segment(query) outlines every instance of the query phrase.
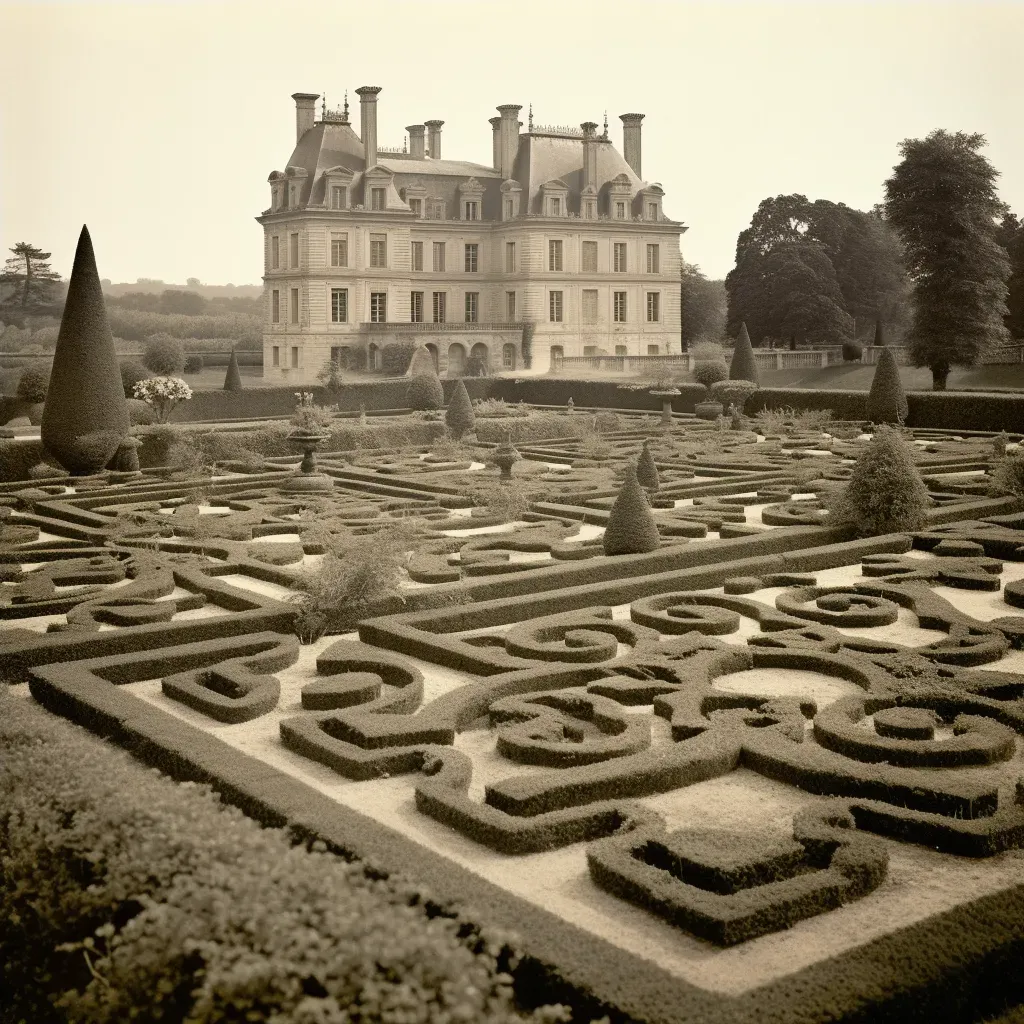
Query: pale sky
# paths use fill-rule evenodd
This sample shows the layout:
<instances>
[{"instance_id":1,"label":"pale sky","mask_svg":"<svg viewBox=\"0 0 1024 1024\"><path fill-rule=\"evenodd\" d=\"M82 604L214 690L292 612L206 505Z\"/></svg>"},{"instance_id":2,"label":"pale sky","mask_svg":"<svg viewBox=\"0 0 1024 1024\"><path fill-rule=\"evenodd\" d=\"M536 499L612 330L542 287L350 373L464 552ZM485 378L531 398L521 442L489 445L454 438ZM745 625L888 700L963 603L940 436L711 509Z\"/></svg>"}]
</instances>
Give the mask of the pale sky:
<instances>
[{"instance_id":1,"label":"pale sky","mask_svg":"<svg viewBox=\"0 0 1024 1024\"><path fill-rule=\"evenodd\" d=\"M401 146L406 125L443 118L443 156L491 164L491 118L501 103L532 104L537 124L575 124L609 115L611 137L621 151L621 112L643 112L643 177L664 185L666 214L687 224L682 255L716 278L732 268L736 239L764 197L796 192L866 210L881 199L901 141L940 128L985 134L1003 200L1024 216L1024 2L817 3L479 0L248 2L0 2L0 249L26 240L52 252L54 269L67 276L82 223L91 230L101 276L122 282L148 276L171 282L260 283L263 232L254 219L269 203L268 173L284 168L295 141L294 92L325 93L332 108L348 89L358 131L358 86L379 85L379 143Z\"/></svg>"}]
</instances>

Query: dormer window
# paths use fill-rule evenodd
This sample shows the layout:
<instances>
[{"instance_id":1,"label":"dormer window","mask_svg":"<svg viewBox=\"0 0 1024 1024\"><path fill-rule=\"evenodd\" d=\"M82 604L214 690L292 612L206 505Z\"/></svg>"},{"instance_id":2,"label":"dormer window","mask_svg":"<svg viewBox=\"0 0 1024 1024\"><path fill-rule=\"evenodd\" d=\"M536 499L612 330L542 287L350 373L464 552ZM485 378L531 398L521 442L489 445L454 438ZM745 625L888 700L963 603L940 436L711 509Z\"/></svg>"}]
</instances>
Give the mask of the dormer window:
<instances>
[{"instance_id":1,"label":"dormer window","mask_svg":"<svg viewBox=\"0 0 1024 1024\"><path fill-rule=\"evenodd\" d=\"M658 218L658 204L655 202L649 202L646 204L647 212L647 219L655 222Z\"/></svg>"},{"instance_id":2,"label":"dormer window","mask_svg":"<svg viewBox=\"0 0 1024 1024\"><path fill-rule=\"evenodd\" d=\"M414 216L418 218L422 218L423 212L423 200L418 198L414 199L410 199L409 202L410 209Z\"/></svg>"},{"instance_id":3,"label":"dormer window","mask_svg":"<svg viewBox=\"0 0 1024 1024\"><path fill-rule=\"evenodd\" d=\"M626 205L624 201L617 201L615 204L615 219L625 219L626 213Z\"/></svg>"},{"instance_id":4,"label":"dormer window","mask_svg":"<svg viewBox=\"0 0 1024 1024\"><path fill-rule=\"evenodd\" d=\"M445 205L443 201L435 199L430 201L429 207L430 211L430 219L441 220L445 219Z\"/></svg>"},{"instance_id":5,"label":"dormer window","mask_svg":"<svg viewBox=\"0 0 1024 1024\"><path fill-rule=\"evenodd\" d=\"M482 213L482 202L484 191L483 185L474 177L470 177L459 185L459 209L462 220L469 221L477 221L481 219Z\"/></svg>"},{"instance_id":6,"label":"dormer window","mask_svg":"<svg viewBox=\"0 0 1024 1024\"><path fill-rule=\"evenodd\" d=\"M346 208L346 190L343 186L337 185L332 185L330 189L330 208L334 210L341 210Z\"/></svg>"},{"instance_id":7,"label":"dormer window","mask_svg":"<svg viewBox=\"0 0 1024 1024\"><path fill-rule=\"evenodd\" d=\"M562 212L561 205L561 199L558 197L553 197L550 201L550 211L552 216L561 216Z\"/></svg>"},{"instance_id":8,"label":"dormer window","mask_svg":"<svg viewBox=\"0 0 1024 1024\"><path fill-rule=\"evenodd\" d=\"M568 214L568 187L561 179L555 179L542 184L539 211L544 216L561 218Z\"/></svg>"},{"instance_id":9,"label":"dormer window","mask_svg":"<svg viewBox=\"0 0 1024 1024\"><path fill-rule=\"evenodd\" d=\"M514 179L506 179L500 186L502 197L501 204L502 220L509 221L519 217L522 188Z\"/></svg>"},{"instance_id":10,"label":"dormer window","mask_svg":"<svg viewBox=\"0 0 1024 1024\"><path fill-rule=\"evenodd\" d=\"M479 201L468 201L464 203L464 220L479 220Z\"/></svg>"},{"instance_id":11,"label":"dormer window","mask_svg":"<svg viewBox=\"0 0 1024 1024\"><path fill-rule=\"evenodd\" d=\"M378 187L371 188L371 211L384 211L386 208L386 188Z\"/></svg>"},{"instance_id":12,"label":"dormer window","mask_svg":"<svg viewBox=\"0 0 1024 1024\"><path fill-rule=\"evenodd\" d=\"M295 209L298 204L298 190L296 184L289 185L289 194L288 205L290 209Z\"/></svg>"}]
</instances>

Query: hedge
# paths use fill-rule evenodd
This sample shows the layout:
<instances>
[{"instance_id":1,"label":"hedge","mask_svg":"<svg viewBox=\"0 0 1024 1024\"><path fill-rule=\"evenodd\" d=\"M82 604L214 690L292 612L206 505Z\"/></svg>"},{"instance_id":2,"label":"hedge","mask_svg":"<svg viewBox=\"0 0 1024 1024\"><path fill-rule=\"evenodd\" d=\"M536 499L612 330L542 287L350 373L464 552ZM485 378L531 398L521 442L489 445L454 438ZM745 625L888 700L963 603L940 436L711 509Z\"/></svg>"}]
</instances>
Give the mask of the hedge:
<instances>
[{"instance_id":1,"label":"hedge","mask_svg":"<svg viewBox=\"0 0 1024 1024\"><path fill-rule=\"evenodd\" d=\"M236 810L220 804L205 786L180 786L19 698L0 697L0 792L6 813L0 821L0 944L6 1020L64 1021L96 1024L133 1019L259 1020L500 1021L521 1020L512 1005L510 968L515 954L502 940L450 915L405 881L387 878L327 853L323 843L294 847L283 830L263 829Z\"/></svg>"}]
</instances>

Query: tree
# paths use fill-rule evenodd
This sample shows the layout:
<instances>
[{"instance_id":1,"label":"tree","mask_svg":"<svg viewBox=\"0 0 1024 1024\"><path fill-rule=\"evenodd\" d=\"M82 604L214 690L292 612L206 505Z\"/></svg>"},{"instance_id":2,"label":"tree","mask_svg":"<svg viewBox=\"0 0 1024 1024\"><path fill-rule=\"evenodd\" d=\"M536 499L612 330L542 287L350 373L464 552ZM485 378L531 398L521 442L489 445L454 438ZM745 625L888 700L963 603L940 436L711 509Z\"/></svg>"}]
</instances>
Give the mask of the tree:
<instances>
[{"instance_id":1,"label":"tree","mask_svg":"<svg viewBox=\"0 0 1024 1024\"><path fill-rule=\"evenodd\" d=\"M129 431L129 416L119 367L107 318L91 240L87 227L83 227L78 243L69 288L52 367L41 429L42 442L62 466L74 474L94 472L107 464Z\"/></svg>"},{"instance_id":2,"label":"tree","mask_svg":"<svg viewBox=\"0 0 1024 1024\"><path fill-rule=\"evenodd\" d=\"M51 269L48 261L52 255L26 242L19 242L9 250L15 255L7 259L4 272L0 277L0 282L14 286L11 302L24 310L30 306L44 304L53 300L56 282L60 281L60 275Z\"/></svg>"},{"instance_id":3,"label":"tree","mask_svg":"<svg viewBox=\"0 0 1024 1024\"><path fill-rule=\"evenodd\" d=\"M830 344L840 344L853 333L853 320L845 310L843 296L830 260L822 245L814 242L796 242L779 245L761 261L766 280L763 289L765 304L761 312L766 335L773 338L807 337Z\"/></svg>"},{"instance_id":4,"label":"tree","mask_svg":"<svg viewBox=\"0 0 1024 1024\"><path fill-rule=\"evenodd\" d=\"M741 323L739 334L735 345L729 373L730 380L744 380L752 382L756 385L759 381L758 367L753 353L748 331L745 323Z\"/></svg>"},{"instance_id":5,"label":"tree","mask_svg":"<svg viewBox=\"0 0 1024 1024\"><path fill-rule=\"evenodd\" d=\"M161 294L158 307L160 312L172 314L198 315L205 312L207 305L206 300L197 293L185 290L167 289Z\"/></svg>"},{"instance_id":6,"label":"tree","mask_svg":"<svg viewBox=\"0 0 1024 1024\"><path fill-rule=\"evenodd\" d=\"M456 440L460 440L464 434L472 430L475 424L475 418L471 401L463 380L459 378L456 382L446 412L445 419L446 425L452 437Z\"/></svg>"},{"instance_id":7,"label":"tree","mask_svg":"<svg viewBox=\"0 0 1024 1024\"><path fill-rule=\"evenodd\" d=\"M142 362L150 370L157 375L166 376L178 374L183 371L185 358L184 348L181 341L165 333L151 335L147 340Z\"/></svg>"},{"instance_id":8,"label":"tree","mask_svg":"<svg viewBox=\"0 0 1024 1024\"><path fill-rule=\"evenodd\" d=\"M230 391L239 391L243 389L236 353L232 348L230 355L224 383L223 390Z\"/></svg>"},{"instance_id":9,"label":"tree","mask_svg":"<svg viewBox=\"0 0 1024 1024\"><path fill-rule=\"evenodd\" d=\"M867 418L874 423L901 424L905 422L908 414L908 404L903 388L898 366L890 348L884 348L875 370L866 405Z\"/></svg>"},{"instance_id":10,"label":"tree","mask_svg":"<svg viewBox=\"0 0 1024 1024\"><path fill-rule=\"evenodd\" d=\"M660 486L660 478L654 458L649 446L649 440L645 440L636 464L636 477L640 486L649 491L657 491Z\"/></svg>"},{"instance_id":11,"label":"tree","mask_svg":"<svg viewBox=\"0 0 1024 1024\"><path fill-rule=\"evenodd\" d=\"M684 346L702 339L718 340L724 331L726 318L726 295L724 282L707 279L698 266L681 262L681 340Z\"/></svg>"},{"instance_id":12,"label":"tree","mask_svg":"<svg viewBox=\"0 0 1024 1024\"><path fill-rule=\"evenodd\" d=\"M636 466L632 462L627 465L625 480L610 512L603 538L603 549L606 555L638 554L657 550L660 545L660 537L648 499L637 478Z\"/></svg>"},{"instance_id":13,"label":"tree","mask_svg":"<svg viewBox=\"0 0 1024 1024\"><path fill-rule=\"evenodd\" d=\"M997 231L997 239L1007 251L1011 268L1011 276L1008 282L1008 293L1006 301L1008 312L1004 322L1011 336L1017 339L1024 339L1024 225L1014 213L1006 212Z\"/></svg>"},{"instance_id":14,"label":"tree","mask_svg":"<svg viewBox=\"0 0 1024 1024\"><path fill-rule=\"evenodd\" d=\"M944 390L951 366L973 366L987 346L1008 343L1009 337L1004 320L1011 266L1007 251L998 243L995 219L1006 211L994 188L998 172L978 151L985 143L984 135L936 130L923 139L906 139L899 147L903 159L885 185L885 213L902 237L907 265L914 283L914 316L906 338L913 364L931 369L934 390Z\"/></svg>"}]
</instances>

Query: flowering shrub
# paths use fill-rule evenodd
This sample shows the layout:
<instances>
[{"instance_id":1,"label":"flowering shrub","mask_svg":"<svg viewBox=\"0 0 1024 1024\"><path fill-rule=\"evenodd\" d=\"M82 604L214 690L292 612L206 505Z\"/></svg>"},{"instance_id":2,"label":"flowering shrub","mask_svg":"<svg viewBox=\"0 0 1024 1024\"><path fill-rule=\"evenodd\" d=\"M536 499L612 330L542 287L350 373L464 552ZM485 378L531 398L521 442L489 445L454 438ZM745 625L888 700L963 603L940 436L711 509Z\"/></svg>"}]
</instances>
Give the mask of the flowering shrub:
<instances>
[{"instance_id":1,"label":"flowering shrub","mask_svg":"<svg viewBox=\"0 0 1024 1024\"><path fill-rule=\"evenodd\" d=\"M137 382L133 389L134 397L145 401L155 410L159 424L167 422L171 412L178 403L192 398L193 393L190 387L181 379L172 377L155 377Z\"/></svg>"},{"instance_id":2,"label":"flowering shrub","mask_svg":"<svg viewBox=\"0 0 1024 1024\"><path fill-rule=\"evenodd\" d=\"M291 418L291 422L298 432L309 434L316 434L326 432L332 425L337 406L330 407L318 406L314 403L313 392L300 391L294 393L299 402Z\"/></svg>"}]
</instances>

